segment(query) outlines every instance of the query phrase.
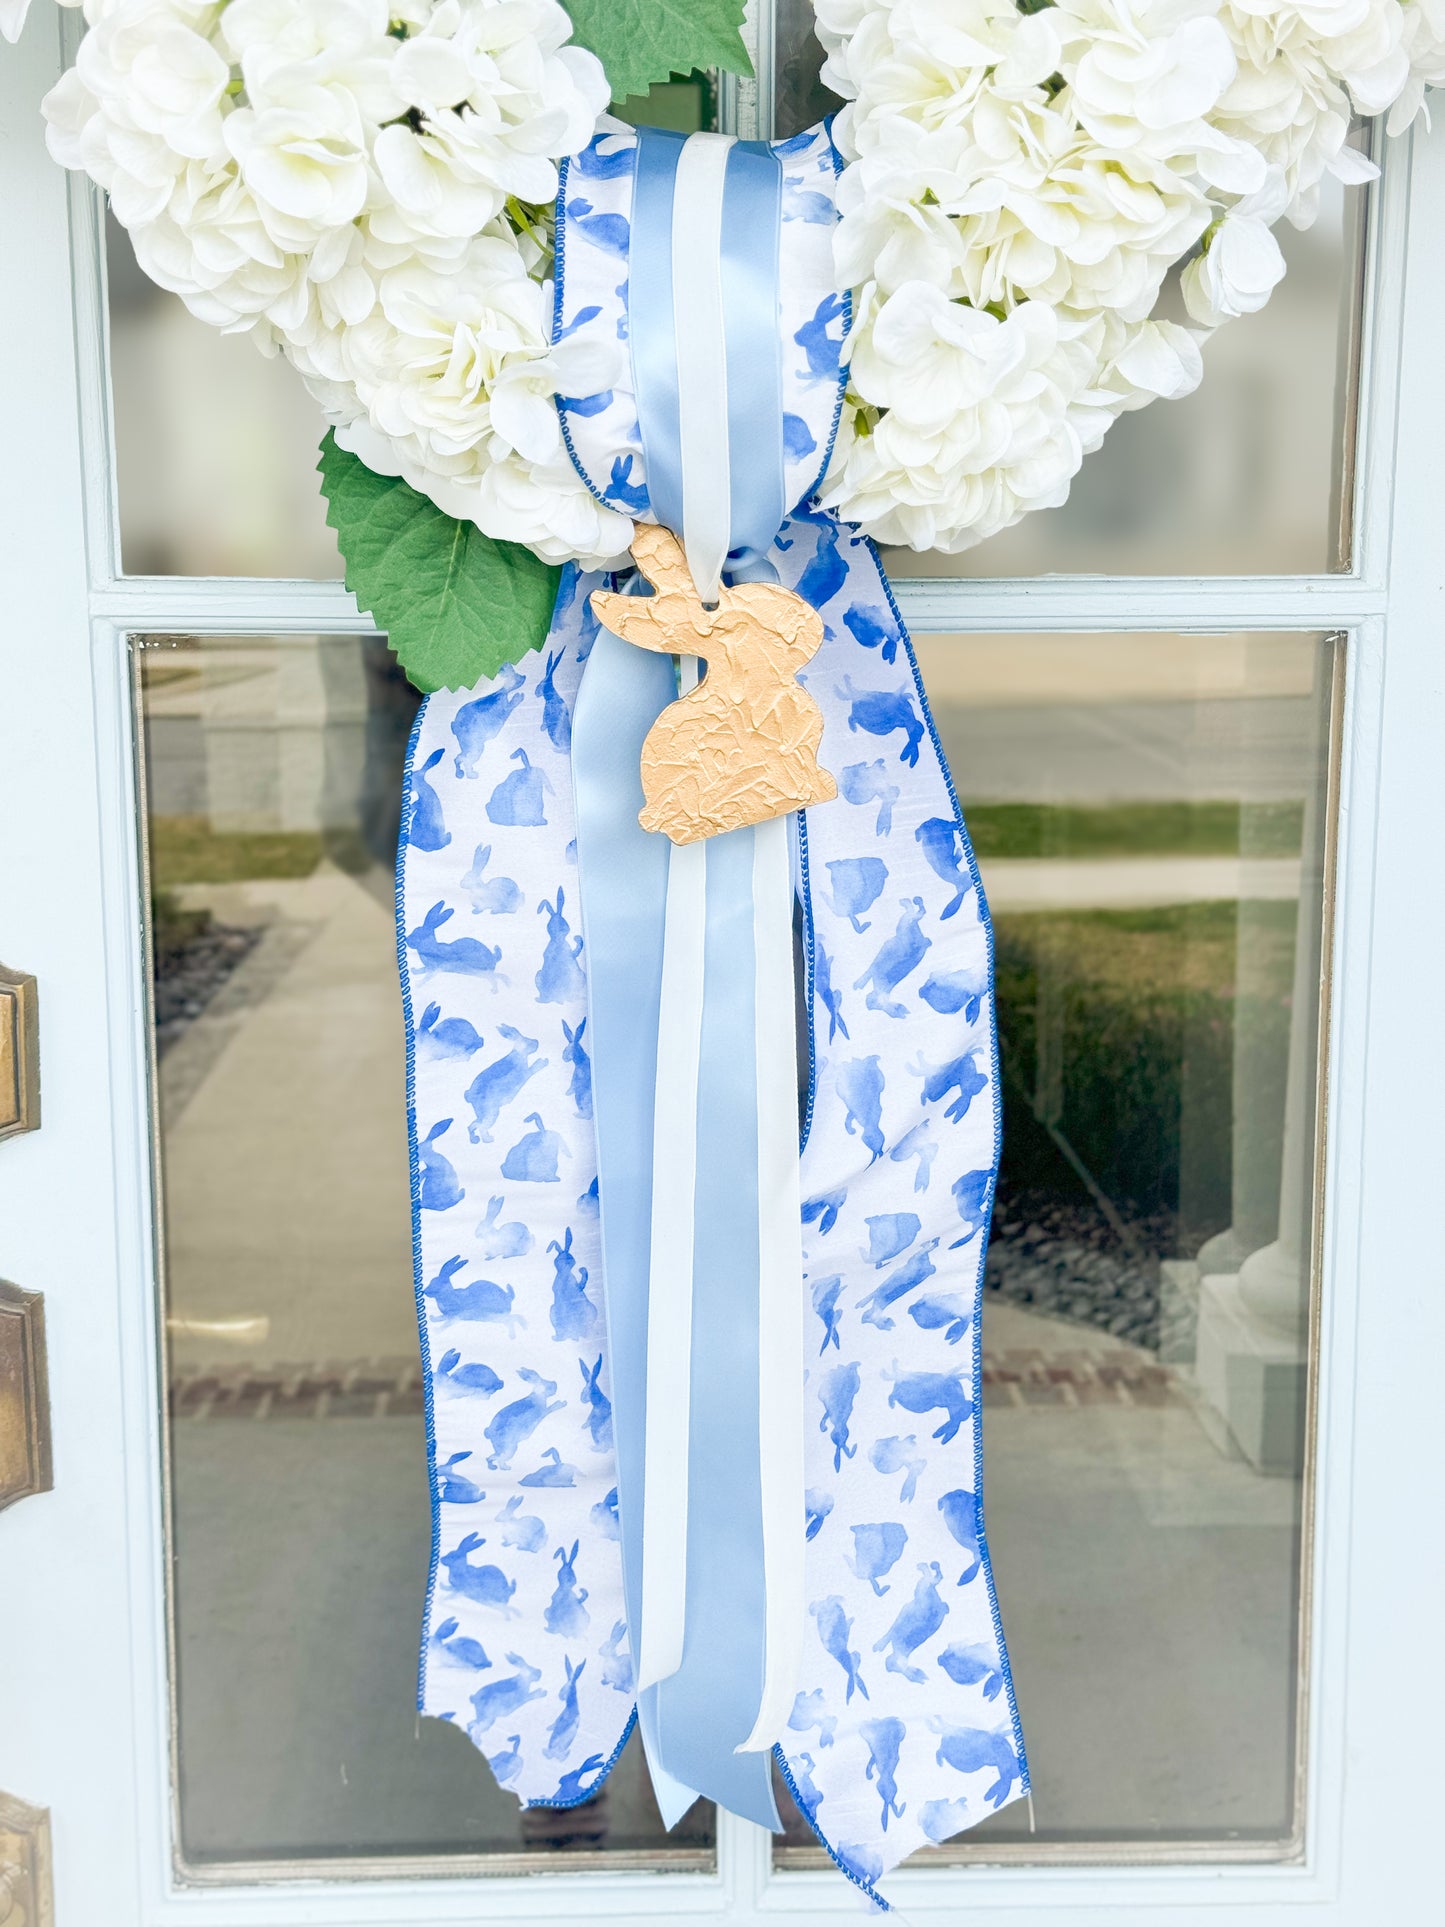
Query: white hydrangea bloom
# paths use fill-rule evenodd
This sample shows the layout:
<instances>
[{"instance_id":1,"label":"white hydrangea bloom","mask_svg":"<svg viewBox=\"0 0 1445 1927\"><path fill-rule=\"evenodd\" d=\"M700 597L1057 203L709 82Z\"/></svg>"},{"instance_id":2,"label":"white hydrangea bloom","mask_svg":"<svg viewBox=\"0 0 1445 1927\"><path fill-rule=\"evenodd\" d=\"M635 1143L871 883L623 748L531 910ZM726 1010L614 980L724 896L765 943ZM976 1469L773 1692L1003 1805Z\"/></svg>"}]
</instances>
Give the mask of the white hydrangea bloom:
<instances>
[{"instance_id":1,"label":"white hydrangea bloom","mask_svg":"<svg viewBox=\"0 0 1445 1927\"><path fill-rule=\"evenodd\" d=\"M1263 188L1227 210L1208 240L1206 248L1184 269L1183 294L1191 316L1209 327L1262 308L1285 273L1284 257L1272 229L1289 204L1289 190L1282 172L1274 169Z\"/></svg>"},{"instance_id":2,"label":"white hydrangea bloom","mask_svg":"<svg viewBox=\"0 0 1445 1927\"><path fill-rule=\"evenodd\" d=\"M864 316L853 358L853 384L885 411L865 433L861 421L840 445L822 492L822 502L863 523L881 542L955 552L1011 525L1030 509L1061 504L1092 440L1091 379L1098 365L1097 340L1102 325L1070 321L1046 303L1025 303L1003 319L956 302L927 283L904 285Z\"/></svg>"},{"instance_id":3,"label":"white hydrangea bloom","mask_svg":"<svg viewBox=\"0 0 1445 1927\"><path fill-rule=\"evenodd\" d=\"M379 474L399 475L455 518L472 521L495 538L524 544L546 561L558 563L577 558L586 566L603 566L624 557L632 538L632 521L606 507L590 493L559 443L559 458L548 464L528 463L516 458L469 465L460 462L449 472L418 460L412 446L380 434L361 417L336 425L336 440ZM323 394L308 382L320 401Z\"/></svg>"},{"instance_id":4,"label":"white hydrangea bloom","mask_svg":"<svg viewBox=\"0 0 1445 1927\"><path fill-rule=\"evenodd\" d=\"M550 560L563 559L563 541L577 538L568 553L600 562L627 547L627 522L595 503L570 466L552 397L558 392L592 393L617 378L616 357L578 340L550 342L550 290L528 276L509 237L496 231L473 239L461 261L444 271L413 255L376 276L368 312L337 327L321 321L309 346L291 350L293 359L322 405L336 414L338 395L346 398L344 443L382 472L402 474L450 513L465 514L504 539L525 541ZM392 450L386 464L378 458L382 443ZM590 508L571 500L578 488ZM518 479L535 471L533 487Z\"/></svg>"},{"instance_id":5,"label":"white hydrangea bloom","mask_svg":"<svg viewBox=\"0 0 1445 1927\"><path fill-rule=\"evenodd\" d=\"M1423 106L1425 87L1445 85L1445 0L1404 0L1404 46L1410 65L1410 79L1390 111L1387 127L1392 135L1409 126Z\"/></svg>"},{"instance_id":6,"label":"white hydrangea bloom","mask_svg":"<svg viewBox=\"0 0 1445 1927\"><path fill-rule=\"evenodd\" d=\"M609 94L600 63L569 43L571 22L558 0L195 0L84 0L90 32L45 108L53 154L103 185L145 271L206 321L290 358L325 411L376 469L397 475L498 537L527 542L548 558L610 559L627 547L628 523L593 502L567 458L552 397L597 386L576 344L551 345L547 230L560 160L587 141ZM18 32L25 8L0 0L0 27Z\"/></svg>"},{"instance_id":7,"label":"white hydrangea bloom","mask_svg":"<svg viewBox=\"0 0 1445 1927\"><path fill-rule=\"evenodd\" d=\"M1353 115L1389 112L1393 132L1421 111L1426 86L1445 82L1444 0L1006 0L815 0L826 82L846 100L833 131L844 160L835 248L840 285L854 291L850 396L824 499L884 540L957 550L1064 496L1082 459L1119 415L1197 386L1208 330L1263 305L1285 269L1273 226L1313 220L1324 175L1367 180L1374 169L1349 140ZM593 500L567 460L552 398L606 386L611 373L550 338L548 225L560 158L584 145L607 102L606 79L554 0L83 0L90 34L46 106L52 151L104 185L146 271L204 319L291 359L348 444L381 472L402 474L445 508L550 557L611 558L626 546L628 523ZM1159 316L1160 291L1179 265L1192 329ZM0 33L19 33L29 0L0 0Z\"/></svg>"},{"instance_id":8,"label":"white hydrangea bloom","mask_svg":"<svg viewBox=\"0 0 1445 1927\"><path fill-rule=\"evenodd\" d=\"M1285 270L1272 227L1283 216L1307 225L1325 173L1360 182L1375 170L1349 142L1352 114L1392 110L1392 129L1414 117L1426 86L1445 79L1445 0L1059 0L1024 11L1010 0L816 0L826 82L846 99L834 135L845 161L835 251L840 282L854 290L850 406L824 499L884 541L957 550L1064 496L1080 460L1120 414L1197 387L1208 330L1262 306ZM1155 313L1166 279L1180 261L1191 330Z\"/></svg>"}]
</instances>

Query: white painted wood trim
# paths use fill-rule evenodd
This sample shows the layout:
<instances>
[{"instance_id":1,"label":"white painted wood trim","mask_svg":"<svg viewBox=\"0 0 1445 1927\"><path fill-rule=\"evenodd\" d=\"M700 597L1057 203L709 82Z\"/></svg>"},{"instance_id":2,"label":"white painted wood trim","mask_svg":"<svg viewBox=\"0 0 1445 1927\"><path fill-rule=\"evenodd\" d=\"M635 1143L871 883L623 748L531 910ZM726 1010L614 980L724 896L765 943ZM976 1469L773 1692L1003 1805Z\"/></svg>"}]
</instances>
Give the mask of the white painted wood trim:
<instances>
[{"instance_id":1,"label":"white painted wood trim","mask_svg":"<svg viewBox=\"0 0 1445 1927\"><path fill-rule=\"evenodd\" d=\"M20 46L0 48L0 329L6 372L0 389L0 543L4 619L0 633L0 955L38 977L45 1122L39 1133L7 1143L0 1165L0 1274L45 1293L54 1433L55 1490L0 1515L0 1786L51 1810L60 1921L137 1923L139 1843L153 1821L135 1777L130 1659L132 1628L131 1555L153 1556L153 1538L132 1509L131 1469L121 1450L129 1418L122 1383L117 1266L136 1246L131 1204L120 1199L108 1120L130 1068L114 1048L107 956L124 947L135 916L114 917L97 782L96 709L89 648L81 452L65 179L46 155L38 101L60 70L58 13L37 6Z\"/></svg>"},{"instance_id":2,"label":"white painted wood trim","mask_svg":"<svg viewBox=\"0 0 1445 1927\"><path fill-rule=\"evenodd\" d=\"M1162 578L1046 577L1032 580L944 583L931 579L899 579L892 584L907 625L918 633L1013 633L1114 631L1193 632L1335 629L1384 614L1385 590L1343 575L1295 578ZM91 613L132 631L178 634L359 632L375 628L342 584L335 582L131 577L100 584L91 594Z\"/></svg>"},{"instance_id":3,"label":"white painted wood trim","mask_svg":"<svg viewBox=\"0 0 1445 1927\"><path fill-rule=\"evenodd\" d=\"M125 631L295 634L369 627L338 584L123 581L117 573L97 204L89 189L67 186L44 153L36 104L60 66L58 29L42 0L19 47L0 59L0 259L27 265L0 290L6 364L24 374L0 392L0 520L7 620L0 636L0 954L41 976L47 1126L0 1156L0 1272L47 1292L56 1422L56 1491L0 1518L0 1555L9 1569L47 1574L44 1588L0 1587L0 1641L35 1660L0 1684L0 1785L53 1808L60 1920L84 1927L421 1927L421 1923L785 1917L803 1927L833 1927L853 1909L835 1874L772 1874L766 1835L725 1819L715 1875L580 1875L180 1889L172 1874L147 1075ZM907 1868L888 1885L909 1918L1110 1927L1123 1915L1159 1927L1244 1908L1251 1927L1424 1921L1437 1885L1435 1819L1441 1808L1440 1691L1433 1664L1445 1570L1429 1475L1445 1456L1438 1360L1445 1357L1445 1303L1433 1221L1445 1056L1429 965L1445 946L1435 826L1445 817L1445 488L1445 384L1437 317L1445 311L1445 129L1391 155L1375 203L1353 573L1336 579L903 583L904 613L919 631L1350 629L1336 924L1310 1755L1308 1860L1300 1867Z\"/></svg>"}]
</instances>

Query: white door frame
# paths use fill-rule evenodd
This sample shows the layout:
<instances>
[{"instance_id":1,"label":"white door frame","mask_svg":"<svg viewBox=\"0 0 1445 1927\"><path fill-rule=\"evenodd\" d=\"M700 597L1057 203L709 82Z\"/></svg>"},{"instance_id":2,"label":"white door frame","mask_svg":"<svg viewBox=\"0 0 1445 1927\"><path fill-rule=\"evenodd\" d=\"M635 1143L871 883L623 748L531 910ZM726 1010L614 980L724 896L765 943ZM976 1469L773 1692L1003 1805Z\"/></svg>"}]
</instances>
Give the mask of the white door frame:
<instances>
[{"instance_id":1,"label":"white door frame","mask_svg":"<svg viewBox=\"0 0 1445 1927\"><path fill-rule=\"evenodd\" d=\"M173 1879L149 1107L127 633L354 632L368 628L339 584L121 579L113 495L98 202L46 157L38 102L62 66L56 15L41 0L20 47L0 49L0 955L40 979L45 1122L41 1132L0 1146L0 1276L45 1294L53 1401L55 1489L0 1516L0 1787L52 1812L58 1927L415 1927L425 1922L786 1917L796 1927L826 1927L854 1910L835 1873L772 1873L767 1835L722 1815L717 1872L182 1887ZM1195 1923L1225 1908L1261 1927L1305 1920L1347 1927L1425 1921L1439 1884L1437 1830L1445 1796L1437 1649L1445 1558L1433 1491L1445 1453L1445 1292L1434 1224L1445 1050L1430 962L1445 953L1436 826L1445 821L1445 354L1445 126L1395 145L1373 203L1353 573L1336 577L897 584L905 617L917 631L1349 631L1337 869L1307 1751L1308 1847L1300 1865L1063 1865L906 1869L887 1884L909 1919L967 1916L973 1927Z\"/></svg>"}]
</instances>

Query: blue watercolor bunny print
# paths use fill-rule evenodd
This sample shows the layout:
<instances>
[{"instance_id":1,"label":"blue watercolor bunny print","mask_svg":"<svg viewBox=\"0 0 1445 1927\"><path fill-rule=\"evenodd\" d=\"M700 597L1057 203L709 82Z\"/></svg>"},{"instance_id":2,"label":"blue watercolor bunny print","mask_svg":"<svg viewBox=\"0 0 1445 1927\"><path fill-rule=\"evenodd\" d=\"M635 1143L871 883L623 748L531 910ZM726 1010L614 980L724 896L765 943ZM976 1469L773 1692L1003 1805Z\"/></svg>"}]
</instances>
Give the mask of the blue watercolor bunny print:
<instances>
[{"instance_id":1,"label":"blue watercolor bunny print","mask_svg":"<svg viewBox=\"0 0 1445 1927\"><path fill-rule=\"evenodd\" d=\"M769 554L779 579L819 607L826 638L801 678L824 714L821 762L837 776L839 798L795 820L811 1063L801 1160L807 1436L798 1530L805 1540L807 1609L801 1673L778 1759L797 1803L837 1861L866 1891L905 1855L948 1838L1027 1792L1027 1767L981 1514L980 1291L1001 1120L988 909L911 649L871 545L808 502L832 443L846 305L830 292L834 154L824 129L776 145L784 166L784 448L792 513ZM411 745L398 883L398 936L408 1032L417 1302L429 1382L434 1545L418 1704L469 1733L501 1783L529 1803L575 1803L601 1784L632 1726L633 1673L623 1589L593 1111L586 955L570 771L571 717L595 631L587 596L607 579L566 569L547 645L474 689L427 699ZM626 341L632 135L610 130L564 168L555 330ZM596 494L632 515L649 512L634 398L622 384L601 396L560 403L572 458Z\"/></svg>"}]
</instances>

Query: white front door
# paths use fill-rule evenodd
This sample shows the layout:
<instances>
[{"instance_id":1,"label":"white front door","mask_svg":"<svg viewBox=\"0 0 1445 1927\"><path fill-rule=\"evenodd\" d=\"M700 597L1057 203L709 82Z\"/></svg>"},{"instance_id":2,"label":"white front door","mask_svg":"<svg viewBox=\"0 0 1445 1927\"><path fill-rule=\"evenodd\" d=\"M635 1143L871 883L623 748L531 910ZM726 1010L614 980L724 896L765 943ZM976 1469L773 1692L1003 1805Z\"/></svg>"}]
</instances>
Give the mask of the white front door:
<instances>
[{"instance_id":1,"label":"white front door","mask_svg":"<svg viewBox=\"0 0 1445 1927\"><path fill-rule=\"evenodd\" d=\"M1292 275L1263 315L1220 336L1200 395L1123 421L1061 509L966 557L890 560L977 847L997 937L1007 1137L984 1332L989 1516L1035 1796L885 1883L905 1918L1167 1925L1235 1911L1255 1922L1412 1923L1434 1918L1441 1537L1433 1523L1445 1309L1433 1212L1445 1055L1430 966L1445 944L1435 829L1445 815L1442 492L1445 129L1393 149L1362 224L1339 209L1295 245ZM668 1837L630 1753L597 1801L523 1816L463 1735L412 1710L429 1522L414 1314L391 873L411 693L345 590L310 470L318 423L284 367L202 329L140 279L95 199L47 160L37 104L63 63L54 21L40 12L0 69L0 964L37 980L44 1121L0 1142L0 1494L0 1724L0 1922L33 1927L52 1873L58 1927L386 1927L483 1920L851 1918L857 1900L797 1820L781 1842L701 1805ZM44 1300L52 1489L16 1388L35 1303ZM787 0L771 86L784 112L811 111Z\"/></svg>"}]
</instances>

